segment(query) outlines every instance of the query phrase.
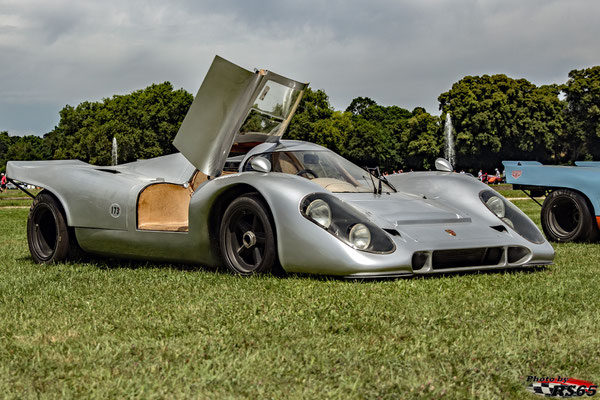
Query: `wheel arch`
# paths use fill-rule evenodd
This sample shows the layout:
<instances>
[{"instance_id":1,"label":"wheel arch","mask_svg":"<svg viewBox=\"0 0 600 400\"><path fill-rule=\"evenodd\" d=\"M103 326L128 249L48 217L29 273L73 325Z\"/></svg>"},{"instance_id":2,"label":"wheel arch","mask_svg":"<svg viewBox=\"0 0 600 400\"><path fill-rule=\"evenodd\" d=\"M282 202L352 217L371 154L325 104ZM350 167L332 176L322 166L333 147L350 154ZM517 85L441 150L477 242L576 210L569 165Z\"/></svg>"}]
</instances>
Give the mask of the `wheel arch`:
<instances>
[{"instance_id":1,"label":"wheel arch","mask_svg":"<svg viewBox=\"0 0 600 400\"><path fill-rule=\"evenodd\" d=\"M66 222L67 222L67 226L70 226L70 216L68 212L67 211L67 207L65 207L65 202L56 192L44 187L38 194L36 197L42 194L45 194L50 196L54 198L56 201L58 205L60 210L65 218Z\"/></svg>"},{"instance_id":2,"label":"wheel arch","mask_svg":"<svg viewBox=\"0 0 600 400\"><path fill-rule=\"evenodd\" d=\"M549 192L548 196L552 193L558 190L569 190L578 194L581 195L586 202L593 214L595 216L599 214L599 210L594 204L594 203L589 195L583 191L575 188L569 187L542 187L542 189L546 190L550 191Z\"/></svg>"},{"instance_id":3,"label":"wheel arch","mask_svg":"<svg viewBox=\"0 0 600 400\"><path fill-rule=\"evenodd\" d=\"M264 195L259 188L247 183L238 183L229 187L220 193L214 200L208 215L208 230L211 247L215 252L215 254L219 254L220 243L219 242L219 232L222 218L225 211L232 201L242 195L251 193L255 193L263 200L267 207L272 224L272 226L276 240L279 240L277 232L277 224L273 215L272 206L267 196ZM279 261L279 253L277 257Z\"/></svg>"}]
</instances>

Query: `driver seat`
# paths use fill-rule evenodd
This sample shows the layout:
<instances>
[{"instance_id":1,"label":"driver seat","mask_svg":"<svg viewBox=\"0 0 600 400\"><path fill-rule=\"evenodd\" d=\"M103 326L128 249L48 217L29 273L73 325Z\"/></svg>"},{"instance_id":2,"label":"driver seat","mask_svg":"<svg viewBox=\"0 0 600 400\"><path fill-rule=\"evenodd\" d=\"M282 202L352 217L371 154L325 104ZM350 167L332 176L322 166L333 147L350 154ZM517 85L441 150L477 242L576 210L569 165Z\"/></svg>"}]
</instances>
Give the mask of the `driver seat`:
<instances>
[{"instance_id":1,"label":"driver seat","mask_svg":"<svg viewBox=\"0 0 600 400\"><path fill-rule=\"evenodd\" d=\"M273 155L273 172L280 172L290 174L295 174L303 169L298 166L299 162L295 157L291 156L286 152L274 152Z\"/></svg>"}]
</instances>

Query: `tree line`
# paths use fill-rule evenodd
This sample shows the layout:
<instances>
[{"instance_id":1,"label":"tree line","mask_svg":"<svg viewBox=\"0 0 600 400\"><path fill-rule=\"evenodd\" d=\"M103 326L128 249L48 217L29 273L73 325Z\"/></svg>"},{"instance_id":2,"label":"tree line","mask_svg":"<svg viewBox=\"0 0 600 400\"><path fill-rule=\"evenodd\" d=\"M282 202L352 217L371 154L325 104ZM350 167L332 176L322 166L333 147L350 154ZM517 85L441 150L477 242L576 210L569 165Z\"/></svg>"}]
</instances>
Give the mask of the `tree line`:
<instances>
[{"instance_id":1,"label":"tree line","mask_svg":"<svg viewBox=\"0 0 600 400\"><path fill-rule=\"evenodd\" d=\"M384 106L367 97L356 97L344 111L334 110L325 91L308 89L284 137L313 142L324 146L362 166L379 166L386 170L409 169L430 169L437 157L443 156L445 115L449 112L453 122L457 159L456 168L468 170L489 169L499 166L502 160L532 160L554 164L569 164L576 160L600 160L600 66L571 71L566 83L537 86L525 79L514 79L502 74L464 77L439 96L441 116L432 115L421 107L409 110L394 105ZM9 136L7 132L0 132L0 170L4 171L7 160L77 159L99 165L110 164L112 138L116 136L119 147L119 163L174 153L172 141L193 99L190 93L182 89L176 89L167 81L126 95L118 95L95 102L86 101L74 107L67 104L60 112L60 121L54 129L43 136Z\"/></svg>"}]
</instances>

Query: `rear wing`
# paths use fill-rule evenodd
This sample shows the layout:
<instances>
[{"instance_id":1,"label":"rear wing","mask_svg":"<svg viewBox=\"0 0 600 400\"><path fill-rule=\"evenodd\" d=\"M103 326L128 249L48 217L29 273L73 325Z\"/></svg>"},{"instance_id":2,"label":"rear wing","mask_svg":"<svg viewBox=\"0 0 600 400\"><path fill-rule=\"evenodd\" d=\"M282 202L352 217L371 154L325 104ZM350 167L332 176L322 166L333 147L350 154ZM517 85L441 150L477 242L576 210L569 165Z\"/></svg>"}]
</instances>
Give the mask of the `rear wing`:
<instances>
[{"instance_id":1,"label":"rear wing","mask_svg":"<svg viewBox=\"0 0 600 400\"><path fill-rule=\"evenodd\" d=\"M596 161L577 161L576 160L575 165L579 167L583 167L600 168L600 162Z\"/></svg>"}]
</instances>

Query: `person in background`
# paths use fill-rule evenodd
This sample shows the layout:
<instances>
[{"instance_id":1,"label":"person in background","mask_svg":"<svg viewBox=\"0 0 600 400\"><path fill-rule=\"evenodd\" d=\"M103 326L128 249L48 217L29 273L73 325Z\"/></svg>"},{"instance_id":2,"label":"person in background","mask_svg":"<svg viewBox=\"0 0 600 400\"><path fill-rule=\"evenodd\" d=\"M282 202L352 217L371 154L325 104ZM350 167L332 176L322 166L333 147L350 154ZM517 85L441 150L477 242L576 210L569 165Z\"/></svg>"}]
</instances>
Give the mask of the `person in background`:
<instances>
[{"instance_id":1,"label":"person in background","mask_svg":"<svg viewBox=\"0 0 600 400\"><path fill-rule=\"evenodd\" d=\"M483 173L481 169L480 169L478 173L478 178L481 182L482 180Z\"/></svg>"},{"instance_id":2,"label":"person in background","mask_svg":"<svg viewBox=\"0 0 600 400\"><path fill-rule=\"evenodd\" d=\"M3 173L1 173L0 186L0 193L5 191L7 183L7 179L5 174Z\"/></svg>"}]
</instances>

